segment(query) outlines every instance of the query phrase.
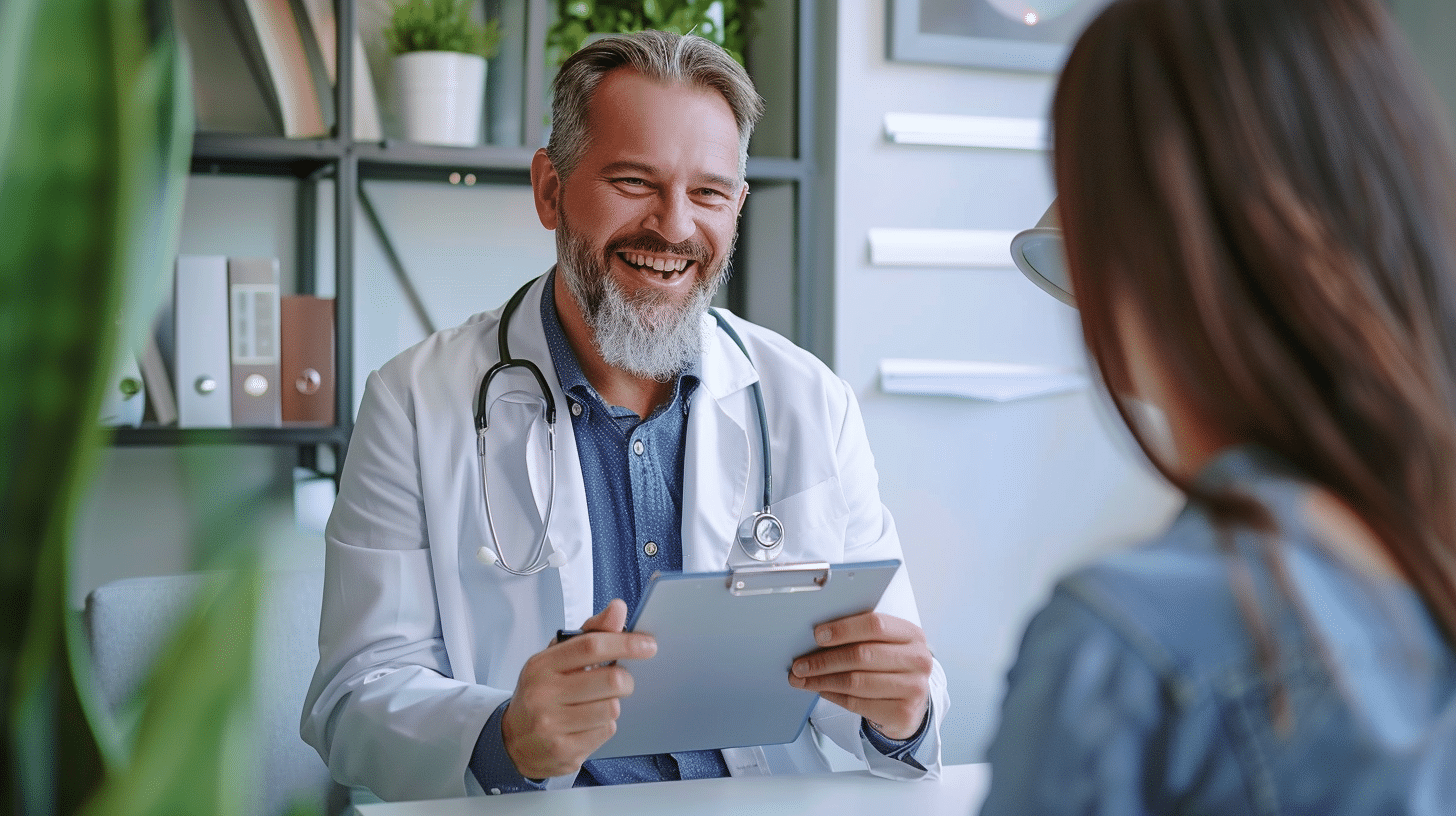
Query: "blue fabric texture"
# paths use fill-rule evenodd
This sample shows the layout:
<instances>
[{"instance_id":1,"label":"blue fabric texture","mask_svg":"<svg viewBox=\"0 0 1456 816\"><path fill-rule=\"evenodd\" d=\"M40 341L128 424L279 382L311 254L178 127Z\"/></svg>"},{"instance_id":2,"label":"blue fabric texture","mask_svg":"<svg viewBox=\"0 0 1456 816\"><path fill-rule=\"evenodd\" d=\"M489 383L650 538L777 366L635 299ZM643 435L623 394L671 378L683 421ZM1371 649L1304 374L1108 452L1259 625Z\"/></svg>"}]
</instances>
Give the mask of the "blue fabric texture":
<instances>
[{"instance_id":1,"label":"blue fabric texture","mask_svg":"<svg viewBox=\"0 0 1456 816\"><path fill-rule=\"evenodd\" d=\"M928 704L926 713L917 732L906 740L894 740L883 735L870 726L866 720L862 724L861 732L870 745L884 756L904 762L919 770L925 770L925 765L915 757L916 752L923 743L933 717L933 704Z\"/></svg>"},{"instance_id":2,"label":"blue fabric texture","mask_svg":"<svg viewBox=\"0 0 1456 816\"><path fill-rule=\"evenodd\" d=\"M1028 627L1009 680L999 731L989 751L993 782L980 814L1305 814L1327 816L1456 813L1456 655L1412 589L1400 581L1357 573L1312 537L1302 509L1308 486L1295 471L1257 448L1235 448L1222 452L1199 477L1203 484L1252 496L1271 511L1279 527L1273 536L1235 530L1230 548L1219 547L1220 533L1204 510L1190 503L1161 538L1066 577ZM1261 665L1229 576L1246 573L1264 619L1280 646L1270 669ZM1275 724L1272 700L1283 693L1292 717L1287 732ZM1280 590L1269 553L1285 566L1294 593Z\"/></svg>"}]
</instances>

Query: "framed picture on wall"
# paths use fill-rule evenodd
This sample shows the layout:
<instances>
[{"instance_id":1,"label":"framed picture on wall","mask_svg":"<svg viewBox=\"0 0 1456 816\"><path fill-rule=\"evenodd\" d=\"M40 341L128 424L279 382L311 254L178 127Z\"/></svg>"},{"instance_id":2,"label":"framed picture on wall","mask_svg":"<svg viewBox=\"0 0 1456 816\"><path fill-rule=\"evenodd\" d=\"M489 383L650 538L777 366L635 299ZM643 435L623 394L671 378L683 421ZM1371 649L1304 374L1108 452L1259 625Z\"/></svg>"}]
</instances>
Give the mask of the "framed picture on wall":
<instances>
[{"instance_id":1,"label":"framed picture on wall","mask_svg":"<svg viewBox=\"0 0 1456 816\"><path fill-rule=\"evenodd\" d=\"M1052 73L1059 69L1075 37L1109 0L890 0L890 58L895 60L1022 71Z\"/></svg>"}]
</instances>

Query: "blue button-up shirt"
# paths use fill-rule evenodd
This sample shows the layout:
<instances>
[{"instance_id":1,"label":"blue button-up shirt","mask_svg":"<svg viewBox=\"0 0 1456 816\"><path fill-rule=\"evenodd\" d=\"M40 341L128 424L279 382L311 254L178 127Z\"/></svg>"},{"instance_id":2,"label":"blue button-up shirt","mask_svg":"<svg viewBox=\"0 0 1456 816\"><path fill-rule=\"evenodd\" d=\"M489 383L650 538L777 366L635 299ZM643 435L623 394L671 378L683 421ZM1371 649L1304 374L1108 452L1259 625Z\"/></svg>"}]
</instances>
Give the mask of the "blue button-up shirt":
<instances>
[{"instance_id":1,"label":"blue button-up shirt","mask_svg":"<svg viewBox=\"0 0 1456 816\"><path fill-rule=\"evenodd\" d=\"M671 399L643 419L630 409L607 404L587 380L561 326L555 306L553 279L548 277L541 302L541 316L548 348L568 404L584 482L593 547L594 610L599 613L614 597L625 600L630 619L653 572L682 570L681 522L686 421L690 399L701 379L696 364L675 379ZM577 787L649 781L719 777L729 775L720 750L711 750L587 761L575 781ZM544 784L520 776L504 749L500 722L507 704L502 704L487 722L472 757L471 769L484 788L490 793L540 789ZM922 741L926 728L909 741L890 741L867 727L863 731L880 753L918 765L910 755Z\"/></svg>"}]
</instances>

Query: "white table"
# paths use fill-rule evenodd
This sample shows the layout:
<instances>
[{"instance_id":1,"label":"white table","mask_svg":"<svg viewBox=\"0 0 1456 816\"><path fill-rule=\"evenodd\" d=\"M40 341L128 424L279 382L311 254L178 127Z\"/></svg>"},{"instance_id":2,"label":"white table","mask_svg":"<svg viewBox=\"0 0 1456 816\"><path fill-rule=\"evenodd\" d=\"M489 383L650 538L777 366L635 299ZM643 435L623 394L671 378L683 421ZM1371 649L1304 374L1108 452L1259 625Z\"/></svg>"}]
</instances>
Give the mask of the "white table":
<instances>
[{"instance_id":1,"label":"white table","mask_svg":"<svg viewBox=\"0 0 1456 816\"><path fill-rule=\"evenodd\" d=\"M989 784L989 766L982 764L944 766L940 782L902 782L875 777L864 771L820 775L725 778L651 783L440 800L359 805L360 816L541 816L600 816L606 814L629 814L633 816L661 816L743 814L758 816L844 816L848 814L874 814L878 816L974 816Z\"/></svg>"}]
</instances>

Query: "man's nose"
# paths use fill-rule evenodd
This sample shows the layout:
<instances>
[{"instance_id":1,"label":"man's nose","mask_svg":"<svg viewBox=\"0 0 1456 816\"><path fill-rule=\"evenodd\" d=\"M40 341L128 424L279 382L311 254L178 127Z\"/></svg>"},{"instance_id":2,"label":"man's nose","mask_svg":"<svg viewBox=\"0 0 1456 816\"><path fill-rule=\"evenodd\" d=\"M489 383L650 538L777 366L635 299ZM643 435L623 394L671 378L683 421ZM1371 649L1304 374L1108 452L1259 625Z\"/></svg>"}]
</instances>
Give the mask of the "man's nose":
<instances>
[{"instance_id":1,"label":"man's nose","mask_svg":"<svg viewBox=\"0 0 1456 816\"><path fill-rule=\"evenodd\" d=\"M686 194L674 193L665 193L656 198L656 204L648 217L644 226L656 233L667 243L680 243L692 237L697 230L692 218L691 205Z\"/></svg>"}]
</instances>

